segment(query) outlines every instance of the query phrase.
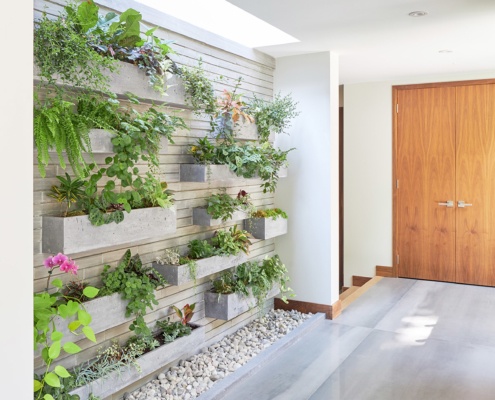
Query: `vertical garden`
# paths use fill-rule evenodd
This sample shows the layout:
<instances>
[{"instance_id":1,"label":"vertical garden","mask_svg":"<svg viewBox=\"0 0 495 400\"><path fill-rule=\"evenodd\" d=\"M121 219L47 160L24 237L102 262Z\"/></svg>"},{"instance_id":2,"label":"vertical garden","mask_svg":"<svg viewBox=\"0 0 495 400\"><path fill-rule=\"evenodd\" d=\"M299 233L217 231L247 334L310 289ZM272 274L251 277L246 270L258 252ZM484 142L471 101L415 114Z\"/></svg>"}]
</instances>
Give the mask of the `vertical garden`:
<instances>
[{"instance_id":1,"label":"vertical garden","mask_svg":"<svg viewBox=\"0 0 495 400\"><path fill-rule=\"evenodd\" d=\"M290 217L273 203L278 181L290 172L287 160L288 153L273 146L275 136L284 133L299 112L290 94L273 93L273 60L261 54L245 57L169 30L132 8L115 10L89 1L70 3L54 0L35 2L34 41L34 168L34 283L35 399L96 399L91 383L102 381L101 398L126 389L108 378L125 371L127 385L217 340L235 328L246 324L264 310L273 308L273 297L292 295L282 256L277 255L273 238L288 232Z\"/></svg>"}]
</instances>

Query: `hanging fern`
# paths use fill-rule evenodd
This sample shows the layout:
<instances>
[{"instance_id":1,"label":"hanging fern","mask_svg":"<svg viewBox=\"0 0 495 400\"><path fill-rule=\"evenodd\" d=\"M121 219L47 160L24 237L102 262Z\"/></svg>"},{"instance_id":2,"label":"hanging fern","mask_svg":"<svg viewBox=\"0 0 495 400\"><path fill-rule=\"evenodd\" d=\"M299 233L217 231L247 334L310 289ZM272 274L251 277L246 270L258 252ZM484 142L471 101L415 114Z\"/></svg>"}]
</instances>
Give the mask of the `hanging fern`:
<instances>
[{"instance_id":1,"label":"hanging fern","mask_svg":"<svg viewBox=\"0 0 495 400\"><path fill-rule=\"evenodd\" d=\"M50 150L55 150L58 156L60 166L64 169L67 167L64 159L64 151L67 155L67 158L76 176L83 177L87 175L88 168L86 162L83 157L82 153L91 151L89 136L89 127L85 120L72 112L74 104L56 97L55 99L34 110L34 136L38 154L37 158L40 175L46 177L46 167L49 163L51 159L49 154Z\"/></svg>"}]
</instances>

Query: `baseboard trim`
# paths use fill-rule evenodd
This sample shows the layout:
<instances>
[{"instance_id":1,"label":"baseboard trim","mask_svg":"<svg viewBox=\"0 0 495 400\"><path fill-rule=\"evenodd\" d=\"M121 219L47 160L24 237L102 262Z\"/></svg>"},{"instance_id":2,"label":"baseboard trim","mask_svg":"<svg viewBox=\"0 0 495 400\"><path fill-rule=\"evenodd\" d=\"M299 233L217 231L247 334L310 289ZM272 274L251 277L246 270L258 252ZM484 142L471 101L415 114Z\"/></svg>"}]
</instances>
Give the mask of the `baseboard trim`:
<instances>
[{"instance_id":1,"label":"baseboard trim","mask_svg":"<svg viewBox=\"0 0 495 400\"><path fill-rule=\"evenodd\" d=\"M352 278L352 286L358 286L358 287L362 286L370 280L373 278L369 277L359 276L353 275Z\"/></svg>"},{"instance_id":2,"label":"baseboard trim","mask_svg":"<svg viewBox=\"0 0 495 400\"><path fill-rule=\"evenodd\" d=\"M333 319L337 318L340 314L342 310L342 306L340 300L331 305L327 305L315 303L301 301L288 299L288 303L283 302L280 298L274 298L274 309L291 310L295 310L304 313L311 313L315 314L320 312L325 314L327 319Z\"/></svg>"},{"instance_id":3,"label":"baseboard trim","mask_svg":"<svg viewBox=\"0 0 495 400\"><path fill-rule=\"evenodd\" d=\"M375 271L376 276L387 277L394 277L393 271L393 267L381 266L376 266L376 273Z\"/></svg>"}]
</instances>

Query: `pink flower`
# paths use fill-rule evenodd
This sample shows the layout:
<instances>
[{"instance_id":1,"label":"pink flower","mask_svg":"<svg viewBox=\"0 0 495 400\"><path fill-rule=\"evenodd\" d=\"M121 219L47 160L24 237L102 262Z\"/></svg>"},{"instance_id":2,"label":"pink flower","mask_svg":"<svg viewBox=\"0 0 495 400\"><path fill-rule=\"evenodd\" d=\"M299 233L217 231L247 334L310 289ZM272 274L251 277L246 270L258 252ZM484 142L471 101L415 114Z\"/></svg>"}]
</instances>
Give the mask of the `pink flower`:
<instances>
[{"instance_id":1,"label":"pink flower","mask_svg":"<svg viewBox=\"0 0 495 400\"><path fill-rule=\"evenodd\" d=\"M48 258L44 260L44 265L47 269L51 269L55 267L56 265L53 261L53 257L48 257Z\"/></svg>"},{"instance_id":2,"label":"pink flower","mask_svg":"<svg viewBox=\"0 0 495 400\"><path fill-rule=\"evenodd\" d=\"M67 272L72 274L75 275L77 274L78 267L72 259L66 259L60 266L60 270L63 272Z\"/></svg>"},{"instance_id":3,"label":"pink flower","mask_svg":"<svg viewBox=\"0 0 495 400\"><path fill-rule=\"evenodd\" d=\"M53 263L56 265L61 265L66 261L68 260L68 257L65 255L61 253L58 253L57 255L53 257Z\"/></svg>"}]
</instances>

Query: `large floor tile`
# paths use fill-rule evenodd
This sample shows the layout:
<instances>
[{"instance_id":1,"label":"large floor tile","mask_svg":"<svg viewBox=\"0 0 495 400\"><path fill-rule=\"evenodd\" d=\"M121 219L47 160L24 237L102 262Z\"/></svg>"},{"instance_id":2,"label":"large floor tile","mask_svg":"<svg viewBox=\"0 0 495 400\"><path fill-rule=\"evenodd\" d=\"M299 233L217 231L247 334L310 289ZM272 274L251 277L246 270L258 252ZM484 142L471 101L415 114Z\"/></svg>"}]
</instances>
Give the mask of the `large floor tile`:
<instances>
[{"instance_id":1,"label":"large floor tile","mask_svg":"<svg viewBox=\"0 0 495 400\"><path fill-rule=\"evenodd\" d=\"M366 328L346 326L335 324L330 321L325 321L284 353L272 360L259 371L251 376L236 384L222 399L231 400L247 399L266 400L301 400L308 399L317 389L339 366L342 361L364 340L371 330Z\"/></svg>"},{"instance_id":2,"label":"large floor tile","mask_svg":"<svg viewBox=\"0 0 495 400\"><path fill-rule=\"evenodd\" d=\"M456 284L439 282L417 281L414 285L386 315L376 326L377 329L399 333L406 335L420 342L428 338L462 342L468 344L495 346L495 318L492 318L495 308L495 288Z\"/></svg>"},{"instance_id":3,"label":"large floor tile","mask_svg":"<svg viewBox=\"0 0 495 400\"><path fill-rule=\"evenodd\" d=\"M342 314L334 322L348 325L374 328L377 324L390 310L408 291L412 287L416 281L407 279L384 278L375 285L370 288L347 308L343 310Z\"/></svg>"},{"instance_id":4,"label":"large floor tile","mask_svg":"<svg viewBox=\"0 0 495 400\"><path fill-rule=\"evenodd\" d=\"M495 382L493 371L495 371L495 349L487 347L467 345L457 342L452 343L444 341L431 339L421 343L411 341L409 337L399 334L374 330L356 349L315 393L310 399L315 400L472 400L491 400L495 398Z\"/></svg>"}]
</instances>

